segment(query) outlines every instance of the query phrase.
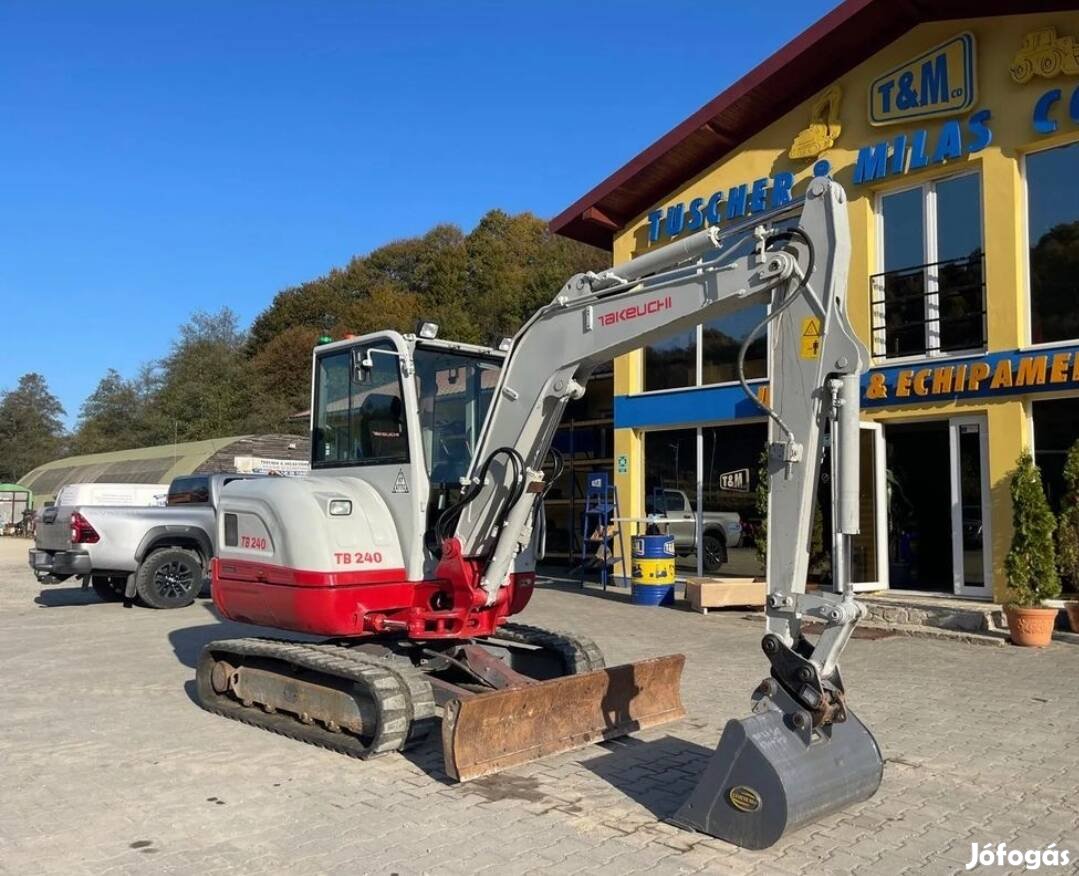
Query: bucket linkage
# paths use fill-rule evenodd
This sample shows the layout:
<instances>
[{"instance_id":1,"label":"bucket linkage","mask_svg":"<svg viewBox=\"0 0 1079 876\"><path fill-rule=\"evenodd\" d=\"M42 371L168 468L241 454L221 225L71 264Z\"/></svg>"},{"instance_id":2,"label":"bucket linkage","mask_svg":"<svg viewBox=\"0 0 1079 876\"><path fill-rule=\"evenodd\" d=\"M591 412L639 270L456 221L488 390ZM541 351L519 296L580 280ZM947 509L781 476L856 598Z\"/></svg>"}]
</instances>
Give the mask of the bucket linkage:
<instances>
[{"instance_id":1,"label":"bucket linkage","mask_svg":"<svg viewBox=\"0 0 1079 876\"><path fill-rule=\"evenodd\" d=\"M753 850L771 847L783 835L844 807L870 798L877 790L882 780L883 762L880 748L871 732L846 706L843 682L834 660L819 660L821 647L836 655L864 609L846 595L842 600L818 595L800 599L834 606L826 612L834 619L836 606L845 621L823 632L816 648L800 634L791 646L774 632L767 632L761 645L771 664L771 676L762 681L753 694L753 715L727 723L718 745L693 792L671 820L678 826L701 832Z\"/></svg>"}]
</instances>

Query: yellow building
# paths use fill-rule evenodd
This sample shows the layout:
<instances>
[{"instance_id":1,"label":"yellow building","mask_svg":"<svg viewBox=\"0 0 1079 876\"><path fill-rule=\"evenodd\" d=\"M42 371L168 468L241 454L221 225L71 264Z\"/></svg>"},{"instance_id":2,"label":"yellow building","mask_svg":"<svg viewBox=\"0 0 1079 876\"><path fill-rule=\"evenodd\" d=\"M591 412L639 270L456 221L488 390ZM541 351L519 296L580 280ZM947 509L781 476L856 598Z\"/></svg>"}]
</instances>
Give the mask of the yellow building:
<instances>
[{"instance_id":1,"label":"yellow building","mask_svg":"<svg viewBox=\"0 0 1079 876\"><path fill-rule=\"evenodd\" d=\"M1021 450L1034 451L1052 503L1059 503L1064 452L1079 435L1079 13L1075 3L936 1L930 14L892 0L848 0L554 219L556 232L612 249L615 264L711 223L722 226L802 193L813 175L830 175L846 187L851 223L850 316L873 358L863 382L863 531L854 550L860 589L916 590L1003 601L1003 564L1012 533L1008 479ZM754 574L755 475L767 428L733 383L737 347L761 314L745 313L623 357L615 363L615 477L625 514L664 507L668 517L684 519L696 548L682 562L703 572ZM766 382L763 342L750 347L749 372ZM740 540L722 522L735 512L744 526Z\"/></svg>"}]
</instances>

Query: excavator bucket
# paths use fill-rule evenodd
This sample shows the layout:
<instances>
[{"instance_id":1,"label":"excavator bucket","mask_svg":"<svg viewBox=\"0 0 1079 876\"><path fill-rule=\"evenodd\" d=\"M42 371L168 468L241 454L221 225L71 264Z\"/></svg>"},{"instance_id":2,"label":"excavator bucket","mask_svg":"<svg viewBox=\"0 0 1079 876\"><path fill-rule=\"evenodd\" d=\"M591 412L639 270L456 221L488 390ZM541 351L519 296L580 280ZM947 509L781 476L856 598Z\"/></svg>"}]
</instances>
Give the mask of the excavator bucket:
<instances>
[{"instance_id":1,"label":"excavator bucket","mask_svg":"<svg viewBox=\"0 0 1079 876\"><path fill-rule=\"evenodd\" d=\"M771 847L781 836L844 807L867 799L875 793L882 779L883 763L880 750L871 732L848 710L845 722L832 724L821 730L799 730L792 726L790 715L776 709L767 709L742 720L729 720L715 752L691 795L671 820L678 826L704 833L752 850Z\"/></svg>"},{"instance_id":2,"label":"excavator bucket","mask_svg":"<svg viewBox=\"0 0 1079 876\"><path fill-rule=\"evenodd\" d=\"M442 726L446 772L456 780L467 781L547 756L680 719L686 715L680 696L680 683L685 657L676 654L449 701L445 706Z\"/></svg>"}]
</instances>

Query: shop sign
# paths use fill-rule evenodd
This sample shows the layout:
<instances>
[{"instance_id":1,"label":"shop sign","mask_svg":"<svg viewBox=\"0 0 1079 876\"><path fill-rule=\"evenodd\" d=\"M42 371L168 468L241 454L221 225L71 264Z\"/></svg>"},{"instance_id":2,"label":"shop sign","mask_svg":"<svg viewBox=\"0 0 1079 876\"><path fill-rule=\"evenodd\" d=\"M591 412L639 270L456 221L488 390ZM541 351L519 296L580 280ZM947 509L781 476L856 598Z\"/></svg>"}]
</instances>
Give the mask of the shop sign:
<instances>
[{"instance_id":1,"label":"shop sign","mask_svg":"<svg viewBox=\"0 0 1079 876\"><path fill-rule=\"evenodd\" d=\"M794 174L787 172L780 172L771 177L764 177L722 190L715 191L708 197L698 197L686 202L681 202L648 213L649 242L653 244L665 236L674 236L683 232L690 233L705 227L718 225L724 220L732 220L784 206L792 200L791 191L794 184Z\"/></svg>"},{"instance_id":2,"label":"shop sign","mask_svg":"<svg viewBox=\"0 0 1079 876\"><path fill-rule=\"evenodd\" d=\"M959 114L971 109L975 100L975 42L972 33L964 32L881 76L871 84L869 94L869 119L872 125L884 125Z\"/></svg>"},{"instance_id":3,"label":"shop sign","mask_svg":"<svg viewBox=\"0 0 1079 876\"><path fill-rule=\"evenodd\" d=\"M788 156L793 160L814 159L833 146L841 134L842 128L839 114L842 97L841 85L835 84L825 91L811 106L808 126L797 134L788 151Z\"/></svg>"},{"instance_id":4,"label":"shop sign","mask_svg":"<svg viewBox=\"0 0 1079 876\"><path fill-rule=\"evenodd\" d=\"M1036 133L1043 135L1053 134L1057 129L1058 123L1056 117L1056 104L1061 100L1063 95L1061 89L1057 88L1048 90L1041 95L1036 102L1032 114L1032 124ZM1072 124L1079 124L1079 85L1071 93L1069 101L1069 116Z\"/></svg>"},{"instance_id":5,"label":"shop sign","mask_svg":"<svg viewBox=\"0 0 1079 876\"><path fill-rule=\"evenodd\" d=\"M1079 75L1079 44L1073 36L1059 36L1055 28L1050 26L1025 34L1019 50L1012 60L1009 70L1012 79L1022 85L1037 77L1052 79L1060 75ZM1048 135L1057 131L1060 110L1057 106L1064 96L1062 89L1055 88L1044 91L1035 102L1032 113L1032 126L1037 134ZM1071 91L1068 103L1068 114L1073 124L1079 124L1079 86Z\"/></svg>"},{"instance_id":6,"label":"shop sign","mask_svg":"<svg viewBox=\"0 0 1079 876\"><path fill-rule=\"evenodd\" d=\"M234 467L236 472L247 474L271 474L296 477L307 475L310 470L310 464L305 460L266 458L253 456L234 456Z\"/></svg>"},{"instance_id":7,"label":"shop sign","mask_svg":"<svg viewBox=\"0 0 1079 876\"><path fill-rule=\"evenodd\" d=\"M737 492L749 492L749 468L743 468L741 469L719 474L719 486L720 490Z\"/></svg>"},{"instance_id":8,"label":"shop sign","mask_svg":"<svg viewBox=\"0 0 1079 876\"><path fill-rule=\"evenodd\" d=\"M1059 37L1055 27L1049 26L1025 35L1021 47L1013 59L1009 69L1012 79L1019 84L1025 84L1035 76L1053 78L1060 74L1071 75L1079 74L1079 45L1072 36Z\"/></svg>"},{"instance_id":9,"label":"shop sign","mask_svg":"<svg viewBox=\"0 0 1079 876\"><path fill-rule=\"evenodd\" d=\"M857 185L873 182L962 158L981 151L992 143L992 132L987 124L991 118L991 110L983 109L969 116L964 125L958 120L949 120L943 124L935 139L931 140L927 129L916 130L909 134L902 133L874 145L859 147L852 182Z\"/></svg>"},{"instance_id":10,"label":"shop sign","mask_svg":"<svg viewBox=\"0 0 1079 876\"><path fill-rule=\"evenodd\" d=\"M874 369L863 377L863 407L877 407L984 397L1079 389L1079 346L1032 351L1010 351L973 358L947 360L936 363L920 363L914 366L898 366Z\"/></svg>"}]
</instances>

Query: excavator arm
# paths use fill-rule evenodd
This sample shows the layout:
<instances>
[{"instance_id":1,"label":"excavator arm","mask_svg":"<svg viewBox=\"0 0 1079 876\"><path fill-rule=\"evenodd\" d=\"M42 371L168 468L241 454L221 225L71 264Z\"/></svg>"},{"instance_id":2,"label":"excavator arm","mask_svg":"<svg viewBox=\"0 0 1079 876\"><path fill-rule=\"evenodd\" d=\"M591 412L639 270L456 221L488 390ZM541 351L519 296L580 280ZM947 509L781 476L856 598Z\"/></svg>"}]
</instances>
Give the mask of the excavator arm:
<instances>
[{"instance_id":1,"label":"excavator arm","mask_svg":"<svg viewBox=\"0 0 1079 876\"><path fill-rule=\"evenodd\" d=\"M846 316L849 234L844 190L826 178L813 179L805 197L722 232L711 227L606 271L573 276L551 303L537 312L514 337L474 459L454 534L445 542L439 574L469 584L477 607L493 604L533 537L532 526L544 484L543 463L567 402L582 396L595 366L703 323L755 305L769 304L768 314L746 339L739 354L739 375L748 344L768 328L770 392L761 399L741 377L742 388L769 418L766 633L761 644L772 670L754 693L754 716L729 723L707 773L674 821L752 848L770 845L786 830L875 792L883 766L875 739L847 708L837 662L865 608L854 600L848 574L849 537L858 533L859 376L868 359ZM834 574L840 593L806 593L813 508L826 428L830 436L836 485ZM824 627L813 644L802 633L803 617Z\"/></svg>"},{"instance_id":2,"label":"excavator arm","mask_svg":"<svg viewBox=\"0 0 1079 876\"><path fill-rule=\"evenodd\" d=\"M599 274L580 274L569 280L551 303L537 312L514 337L473 461L467 488L474 493L459 517L450 553L472 560L487 605L492 604L531 539L536 497L544 485L542 466L567 402L582 396L594 367L639 347L658 342L698 324L765 303L771 310L743 347L771 326L769 353L770 391L764 401L742 380L747 394L769 417L768 631L789 648L800 640L800 615L807 614L836 631L825 636L813 661L817 675L831 676L858 612L848 587L842 595L805 597L813 503L822 453L822 435L831 420L838 482L837 530L845 536L858 532L858 377L868 355L847 321L845 306L849 239L844 190L834 182L821 178L812 181L806 197L721 233L713 227ZM748 253L725 259L727 251L744 250L747 237L752 245Z\"/></svg>"}]
</instances>

